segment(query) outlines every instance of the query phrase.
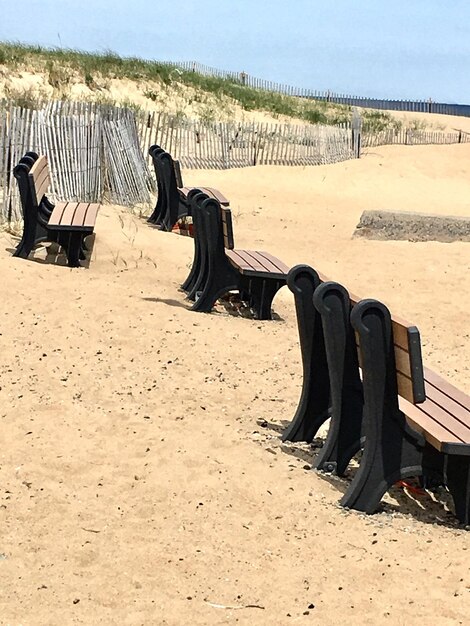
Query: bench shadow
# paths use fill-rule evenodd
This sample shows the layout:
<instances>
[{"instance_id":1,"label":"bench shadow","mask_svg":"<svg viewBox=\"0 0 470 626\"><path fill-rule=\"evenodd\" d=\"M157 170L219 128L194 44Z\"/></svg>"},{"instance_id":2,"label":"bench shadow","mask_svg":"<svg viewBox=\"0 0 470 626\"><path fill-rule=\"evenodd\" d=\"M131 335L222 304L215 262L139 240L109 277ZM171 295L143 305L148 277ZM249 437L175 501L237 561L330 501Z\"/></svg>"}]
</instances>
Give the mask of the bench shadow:
<instances>
[{"instance_id":1,"label":"bench shadow","mask_svg":"<svg viewBox=\"0 0 470 626\"><path fill-rule=\"evenodd\" d=\"M229 297L229 298L224 297L218 300L210 314L222 315L226 313L227 314L234 317L241 317L254 320L259 321L250 307L249 307L238 298ZM192 301L185 299L181 301L169 298L170 299L155 297L143 297L142 299L148 302L162 303L168 305L191 310ZM280 316L273 312L272 316L272 320L279 321L284 321ZM184 298L186 293L181 289L177 290L182 293Z\"/></svg>"},{"instance_id":2,"label":"bench shadow","mask_svg":"<svg viewBox=\"0 0 470 626\"><path fill-rule=\"evenodd\" d=\"M67 257L62 247L56 243L52 242L52 243L45 242L45 245L41 244L34 249L26 260L40 264L64 266L67 267L68 263ZM90 263L94 249L95 239L95 233L92 234L86 238L86 242L85 259L80 261L80 267L89 269ZM16 249L15 247L8 247L4 249L12 255Z\"/></svg>"},{"instance_id":3,"label":"bench shadow","mask_svg":"<svg viewBox=\"0 0 470 626\"><path fill-rule=\"evenodd\" d=\"M223 308L228 315L235 317L242 317L246 319L251 319L257 321L284 321L282 317L277 314L276 312L272 311L272 320L258 320L255 313L248 303L242 300L238 294L228 293L217 301L217 305Z\"/></svg>"},{"instance_id":4,"label":"bench shadow","mask_svg":"<svg viewBox=\"0 0 470 626\"><path fill-rule=\"evenodd\" d=\"M187 306L184 301L179 301L174 299L170 299L155 297L144 297L140 299L148 302L161 303L171 306L182 308L187 309L185 310L190 310L190 307Z\"/></svg>"},{"instance_id":5,"label":"bench shadow","mask_svg":"<svg viewBox=\"0 0 470 626\"><path fill-rule=\"evenodd\" d=\"M420 487L418 480L412 478L397 484L387 491L388 500L381 502L376 513L371 515L371 520L376 515L386 515L390 517L396 515L411 517L421 523L455 529L460 529L464 527L455 516L452 495L442 485L433 490L425 490ZM299 442L280 442L279 449L284 453L294 457L311 467L313 472L338 490L338 507L350 514L366 515L360 512L340 507L339 501L348 489L359 467L361 452L355 455L343 476L339 476L318 470L314 468L316 456L323 446L324 439L318 436L311 443ZM287 421L279 423L268 422L264 420L258 420L258 425L277 434L281 437L285 429L291 423Z\"/></svg>"}]
</instances>

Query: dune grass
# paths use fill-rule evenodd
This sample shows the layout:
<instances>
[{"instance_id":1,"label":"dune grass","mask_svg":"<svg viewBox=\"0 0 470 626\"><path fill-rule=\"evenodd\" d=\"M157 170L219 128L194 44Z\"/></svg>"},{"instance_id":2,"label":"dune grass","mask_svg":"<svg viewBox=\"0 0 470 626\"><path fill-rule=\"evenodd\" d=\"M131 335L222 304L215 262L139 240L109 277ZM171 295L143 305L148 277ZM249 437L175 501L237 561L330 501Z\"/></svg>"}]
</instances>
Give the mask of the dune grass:
<instances>
[{"instance_id":1,"label":"dune grass","mask_svg":"<svg viewBox=\"0 0 470 626\"><path fill-rule=\"evenodd\" d=\"M55 88L66 85L70 80L73 73L78 73L88 87L92 90L96 78L124 78L135 81L151 81L165 85L183 84L214 95L217 99L230 98L246 111L266 111L275 117L284 116L300 119L312 124L336 124L348 122L351 118L351 107L304 98L289 96L265 90L256 89L243 85L234 78L218 78L180 69L171 64L131 57L122 57L111 51L100 53L85 52L71 49L51 48L12 42L0 42L0 64L13 70L27 67L34 71L45 71L48 75L49 83ZM363 120L366 130L377 131L396 126L400 124L389 114L384 112L363 110Z\"/></svg>"}]
</instances>

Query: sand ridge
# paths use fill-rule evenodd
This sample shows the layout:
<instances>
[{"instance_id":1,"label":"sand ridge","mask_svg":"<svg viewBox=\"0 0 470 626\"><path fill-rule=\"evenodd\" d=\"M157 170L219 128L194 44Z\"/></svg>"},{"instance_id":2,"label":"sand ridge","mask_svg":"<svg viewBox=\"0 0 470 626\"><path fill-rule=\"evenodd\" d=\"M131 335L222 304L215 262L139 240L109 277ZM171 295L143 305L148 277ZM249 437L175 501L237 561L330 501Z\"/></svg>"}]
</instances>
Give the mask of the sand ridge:
<instances>
[{"instance_id":1,"label":"sand ridge","mask_svg":"<svg viewBox=\"0 0 470 626\"><path fill-rule=\"evenodd\" d=\"M279 436L295 411L301 388L301 367L293 297L285 287L274 300L276 321L263 322L230 315L220 305L212 315L192 313L178 288L190 269L192 239L156 231L121 207L104 206L99 217L90 269L77 270L11 257L12 237L1 233L0 264L3 288L0 346L0 409L1 421L0 480L0 624L283 624L308 622L365 624L466 623L470 590L468 559L469 535L443 507L428 498L413 500L397 489L387 497L382 514L367 516L342 510L337 503L354 470L344 479L326 478L310 470L314 447L282 444ZM425 362L469 393L470 244L382 242L350 238L364 208L398 209L466 216L470 215L470 145L434 147L389 147L372 150L361 160L313 168L260 167L226 171L185 171L185 183L217 186L231 199L236 246L269 250L289 264L308 263L362 296L382 298L393 310L420 326Z\"/></svg>"}]
</instances>

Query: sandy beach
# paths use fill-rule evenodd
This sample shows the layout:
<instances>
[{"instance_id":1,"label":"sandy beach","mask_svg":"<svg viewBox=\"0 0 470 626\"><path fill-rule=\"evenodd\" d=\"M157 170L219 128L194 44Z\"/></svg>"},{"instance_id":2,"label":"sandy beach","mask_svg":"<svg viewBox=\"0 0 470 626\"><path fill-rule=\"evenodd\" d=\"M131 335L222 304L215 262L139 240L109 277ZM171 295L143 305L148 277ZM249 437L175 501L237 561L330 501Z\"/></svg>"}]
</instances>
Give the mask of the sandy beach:
<instances>
[{"instance_id":1,"label":"sandy beach","mask_svg":"<svg viewBox=\"0 0 470 626\"><path fill-rule=\"evenodd\" d=\"M295 412L302 382L297 327L292 294L284 287L274 301L275 320L262 322L231 314L220 304L211 315L192 312L179 287L189 270L193 252L192 239L157 231L124 208L104 205L97 220L96 237L89 269L70 269L38 258L26 261L10 257L15 238L1 232L0 269L2 280L0 343L0 623L7 625L120 624L371 624L464 624L468 622L470 537L442 503L395 488L385 497L382 511L370 517L337 506L353 475L353 466L345 478L328 477L311 470L316 446L283 444L279 438ZM381 298L391 310L420 327L425 364L470 394L470 243L353 240L352 235L363 210L376 209L470 216L470 145L371 148L360 160L316 167L261 167L223 171L184 171L185 184L215 186L231 199L236 247L268 250L291 266L306 262L360 296Z\"/></svg>"}]
</instances>

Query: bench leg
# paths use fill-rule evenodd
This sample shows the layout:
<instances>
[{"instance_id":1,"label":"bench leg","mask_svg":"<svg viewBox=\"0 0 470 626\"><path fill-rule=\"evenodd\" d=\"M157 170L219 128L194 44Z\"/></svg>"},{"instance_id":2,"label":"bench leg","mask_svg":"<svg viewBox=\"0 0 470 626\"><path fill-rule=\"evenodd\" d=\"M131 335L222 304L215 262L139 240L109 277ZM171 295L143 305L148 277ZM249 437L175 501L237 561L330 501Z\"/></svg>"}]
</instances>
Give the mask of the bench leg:
<instances>
[{"instance_id":1,"label":"bench leg","mask_svg":"<svg viewBox=\"0 0 470 626\"><path fill-rule=\"evenodd\" d=\"M364 401L362 383L360 379L355 334L350 322L351 303L349 295L345 288L337 283L327 282L319 286L315 291L313 297L314 306L321 316L329 372L331 399L331 419L327 437L314 465L317 469L342 475L346 469L351 459L362 447L364 440L361 435L363 408Z\"/></svg>"},{"instance_id":2,"label":"bench leg","mask_svg":"<svg viewBox=\"0 0 470 626\"><path fill-rule=\"evenodd\" d=\"M204 281L200 295L195 301L191 310L202 312L210 312L218 298L231 290L235 290L239 289L240 280L240 276L236 270L231 268L227 263L225 268L219 267L215 269L209 259L208 266L208 270L203 277L201 271L200 276Z\"/></svg>"},{"instance_id":3,"label":"bench leg","mask_svg":"<svg viewBox=\"0 0 470 626\"><path fill-rule=\"evenodd\" d=\"M67 254L68 264L69 267L80 267L80 256L82 252L82 245L83 237L82 233L70 233L69 240L66 251Z\"/></svg>"},{"instance_id":4,"label":"bench leg","mask_svg":"<svg viewBox=\"0 0 470 626\"><path fill-rule=\"evenodd\" d=\"M405 433L407 425L405 416L398 411L395 417L386 419L382 422L384 427L382 432L375 437L366 437L363 454L359 468L348 490L340 502L342 506L369 513L375 512L384 494L398 481L406 478L419 476L423 474L423 455L424 449L418 435L414 438Z\"/></svg>"},{"instance_id":5,"label":"bench leg","mask_svg":"<svg viewBox=\"0 0 470 626\"><path fill-rule=\"evenodd\" d=\"M29 219L28 222L25 226L22 238L15 250L13 256L26 259L37 244L49 240L49 235L45 228L38 223L34 224Z\"/></svg>"},{"instance_id":6,"label":"bench leg","mask_svg":"<svg viewBox=\"0 0 470 626\"><path fill-rule=\"evenodd\" d=\"M195 287L200 279L200 278L204 272L203 267L203 257L200 244L196 237L194 240L194 257L191 269L185 281L182 283L181 288L189 294L191 293L190 299L194 299L193 294L195 290Z\"/></svg>"},{"instance_id":7,"label":"bench leg","mask_svg":"<svg viewBox=\"0 0 470 626\"><path fill-rule=\"evenodd\" d=\"M269 279L259 279L253 278L249 281L247 290L251 297L252 307L254 309L257 319L262 320L272 320L272 315L271 308L274 297L279 289L285 285L285 281Z\"/></svg>"},{"instance_id":8,"label":"bench leg","mask_svg":"<svg viewBox=\"0 0 470 626\"><path fill-rule=\"evenodd\" d=\"M282 437L283 441L300 441L311 442L322 425L329 417L330 395L330 385L321 318L313 306L313 294L320 281L318 275L311 267L299 265L291 269L288 275L287 284L290 290L294 293L301 352L303 371L303 379L301 397L295 414L291 423L287 428Z\"/></svg>"},{"instance_id":9,"label":"bench leg","mask_svg":"<svg viewBox=\"0 0 470 626\"><path fill-rule=\"evenodd\" d=\"M463 525L470 525L470 457L452 455L448 455L446 464L445 475L446 482L454 501L456 516Z\"/></svg>"}]
</instances>

